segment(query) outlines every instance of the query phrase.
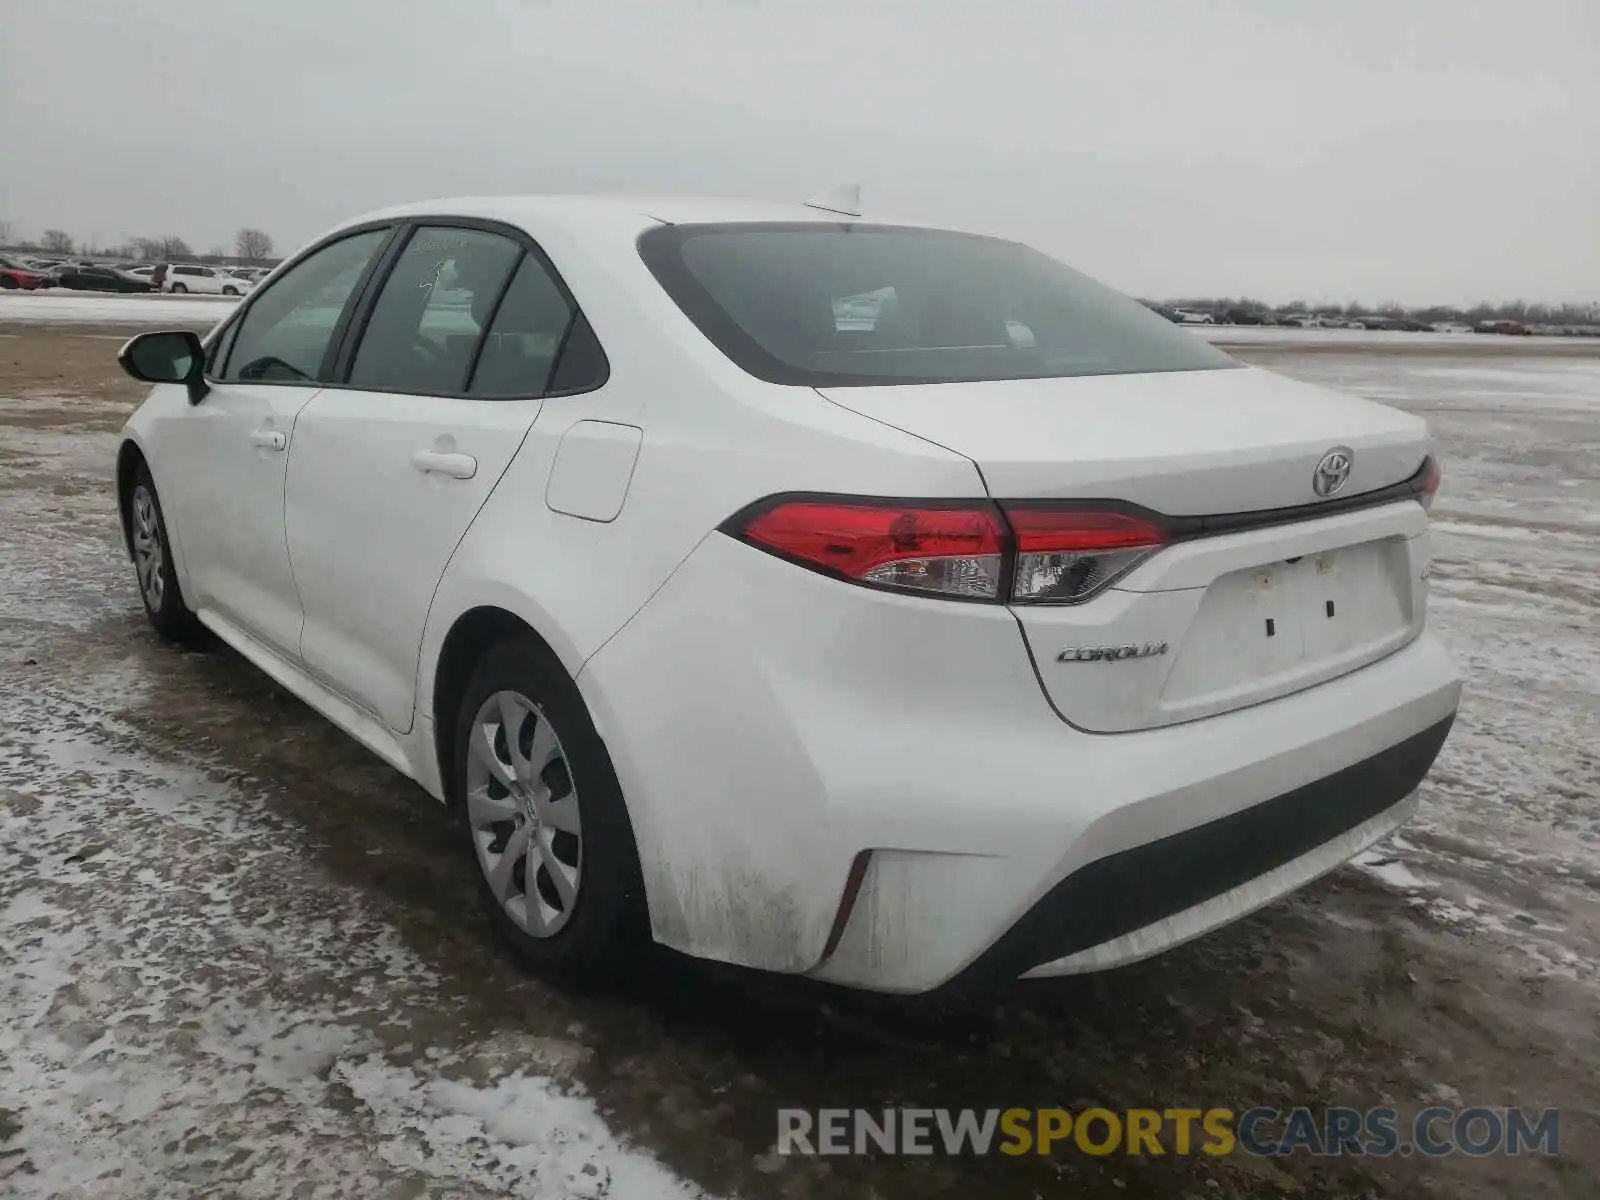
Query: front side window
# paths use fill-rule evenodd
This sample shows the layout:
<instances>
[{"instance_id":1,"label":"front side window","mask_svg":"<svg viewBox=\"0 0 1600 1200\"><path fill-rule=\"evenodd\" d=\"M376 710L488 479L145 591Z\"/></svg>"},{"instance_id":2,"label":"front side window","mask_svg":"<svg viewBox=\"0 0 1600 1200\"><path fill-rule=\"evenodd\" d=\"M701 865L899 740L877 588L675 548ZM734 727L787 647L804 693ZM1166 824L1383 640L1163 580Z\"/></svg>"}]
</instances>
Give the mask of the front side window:
<instances>
[{"instance_id":1,"label":"front side window","mask_svg":"<svg viewBox=\"0 0 1600 1200\"><path fill-rule=\"evenodd\" d=\"M414 231L383 285L357 349L347 381L353 386L377 390L450 394L463 392L474 349L522 249L506 236L474 229L422 226Z\"/></svg>"},{"instance_id":2,"label":"front side window","mask_svg":"<svg viewBox=\"0 0 1600 1200\"><path fill-rule=\"evenodd\" d=\"M344 310L366 269L388 235L388 228L354 234L316 250L254 296L239 323L231 350L224 359L223 379L231 381L290 383L315 379Z\"/></svg>"},{"instance_id":3,"label":"front side window","mask_svg":"<svg viewBox=\"0 0 1600 1200\"><path fill-rule=\"evenodd\" d=\"M212 340L206 356L205 374L209 378L215 378L222 364L226 363L230 352L239 330L240 322L236 320L227 325L220 335Z\"/></svg>"},{"instance_id":4,"label":"front side window","mask_svg":"<svg viewBox=\"0 0 1600 1200\"><path fill-rule=\"evenodd\" d=\"M919 228L818 222L659 226L640 236L640 254L661 285L713 343L746 372L773 382L817 386L976 381L1233 368L1235 360L1132 300L1027 246L994 238Z\"/></svg>"}]
</instances>

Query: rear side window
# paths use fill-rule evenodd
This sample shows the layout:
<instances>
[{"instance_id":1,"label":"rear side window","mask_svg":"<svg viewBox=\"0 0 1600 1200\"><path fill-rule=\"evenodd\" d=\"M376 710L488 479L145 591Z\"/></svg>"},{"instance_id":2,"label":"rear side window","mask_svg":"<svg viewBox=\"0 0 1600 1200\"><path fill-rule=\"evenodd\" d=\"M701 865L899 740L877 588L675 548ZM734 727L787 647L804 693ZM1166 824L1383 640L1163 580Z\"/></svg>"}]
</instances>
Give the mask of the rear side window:
<instances>
[{"instance_id":1,"label":"rear side window","mask_svg":"<svg viewBox=\"0 0 1600 1200\"><path fill-rule=\"evenodd\" d=\"M464 391L475 348L508 278L523 250L509 237L476 229L422 226L416 229L387 277L357 349L347 382L353 386L377 390L455 394Z\"/></svg>"},{"instance_id":2,"label":"rear side window","mask_svg":"<svg viewBox=\"0 0 1600 1200\"><path fill-rule=\"evenodd\" d=\"M566 358L570 332L574 327L575 310L540 259L525 254L509 287L495 314L470 383L470 394L486 397L539 396L550 390L558 361Z\"/></svg>"},{"instance_id":3,"label":"rear side window","mask_svg":"<svg viewBox=\"0 0 1600 1200\"><path fill-rule=\"evenodd\" d=\"M639 238L640 254L661 285L712 342L746 372L773 382L817 387L1063 377L1215 369L1240 364L1137 302L1026 246L994 238L910 227L820 223L659 226Z\"/></svg>"}]
</instances>

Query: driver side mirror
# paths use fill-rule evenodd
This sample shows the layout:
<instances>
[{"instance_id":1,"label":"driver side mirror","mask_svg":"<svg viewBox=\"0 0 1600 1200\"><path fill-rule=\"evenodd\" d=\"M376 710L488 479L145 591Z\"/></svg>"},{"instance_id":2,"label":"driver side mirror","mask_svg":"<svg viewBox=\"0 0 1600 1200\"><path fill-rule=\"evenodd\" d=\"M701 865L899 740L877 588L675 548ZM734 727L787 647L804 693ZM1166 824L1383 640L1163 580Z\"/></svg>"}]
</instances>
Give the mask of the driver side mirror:
<instances>
[{"instance_id":1,"label":"driver side mirror","mask_svg":"<svg viewBox=\"0 0 1600 1200\"><path fill-rule=\"evenodd\" d=\"M124 371L134 379L150 383L180 383L187 386L190 404L198 404L209 390L204 380L204 351L198 336L190 330L142 333L128 341L119 352L118 361Z\"/></svg>"}]
</instances>

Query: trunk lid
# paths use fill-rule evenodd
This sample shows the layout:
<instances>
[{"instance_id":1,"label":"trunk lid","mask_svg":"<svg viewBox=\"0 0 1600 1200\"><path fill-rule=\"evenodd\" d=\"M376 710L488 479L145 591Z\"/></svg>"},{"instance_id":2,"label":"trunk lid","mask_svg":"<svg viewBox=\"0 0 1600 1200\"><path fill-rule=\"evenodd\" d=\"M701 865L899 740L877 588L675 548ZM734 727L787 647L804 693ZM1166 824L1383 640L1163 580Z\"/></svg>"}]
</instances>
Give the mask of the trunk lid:
<instances>
[{"instance_id":1,"label":"trunk lid","mask_svg":"<svg viewBox=\"0 0 1600 1200\"><path fill-rule=\"evenodd\" d=\"M1073 605L1013 604L1048 700L1064 720L1087 731L1110 733L1158 727L1229 711L1312 687L1385 657L1423 630L1430 555L1425 511L1412 499L1324 515L1309 508L1300 520L1174 542L1096 595ZM1071 499L1131 502L1169 516L1207 516L1316 505L1313 473L1335 447L1349 451L1350 473L1339 500L1412 478L1430 449L1425 424L1409 414L1249 368L1103 377L825 389L828 400L961 453L978 465L991 497L1002 501Z\"/></svg>"},{"instance_id":2,"label":"trunk lid","mask_svg":"<svg viewBox=\"0 0 1600 1200\"><path fill-rule=\"evenodd\" d=\"M1428 446L1424 422L1400 411L1249 367L1150 374L820 389L833 403L937 443L976 462L993 498L1105 498L1132 502L1172 516L1249 511L1314 503L1312 477L1319 460L1337 445L1354 451L1350 479L1339 495L1352 495L1398 482L1414 474Z\"/></svg>"}]
</instances>

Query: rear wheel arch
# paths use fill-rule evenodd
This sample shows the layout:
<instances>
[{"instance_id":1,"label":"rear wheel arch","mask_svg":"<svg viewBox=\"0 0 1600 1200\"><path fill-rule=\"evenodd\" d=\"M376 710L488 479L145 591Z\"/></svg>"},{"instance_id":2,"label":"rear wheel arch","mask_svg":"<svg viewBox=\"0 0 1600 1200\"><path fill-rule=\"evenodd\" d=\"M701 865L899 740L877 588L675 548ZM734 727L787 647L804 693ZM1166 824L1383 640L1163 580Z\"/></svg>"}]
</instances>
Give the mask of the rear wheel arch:
<instances>
[{"instance_id":1,"label":"rear wheel arch","mask_svg":"<svg viewBox=\"0 0 1600 1200\"><path fill-rule=\"evenodd\" d=\"M442 642L434 671L431 701L435 754L438 765L441 790L451 804L451 782L454 777L454 737L457 712L473 672L485 653L497 645L510 640L527 640L548 658L548 668L567 674L559 656L544 637L523 618L504 608L491 605L480 605L464 612L457 617Z\"/></svg>"}]
</instances>

